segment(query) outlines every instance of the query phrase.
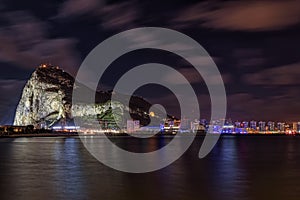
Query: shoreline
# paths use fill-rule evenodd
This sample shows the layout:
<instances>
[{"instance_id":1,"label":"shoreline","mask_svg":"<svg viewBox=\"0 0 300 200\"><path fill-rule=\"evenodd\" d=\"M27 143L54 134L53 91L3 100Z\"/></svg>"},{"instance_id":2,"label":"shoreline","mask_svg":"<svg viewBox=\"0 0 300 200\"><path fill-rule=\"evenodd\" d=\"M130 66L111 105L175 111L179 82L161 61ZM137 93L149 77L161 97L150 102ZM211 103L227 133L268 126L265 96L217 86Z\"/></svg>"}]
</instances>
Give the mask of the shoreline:
<instances>
[{"instance_id":1,"label":"shoreline","mask_svg":"<svg viewBox=\"0 0 300 200\"><path fill-rule=\"evenodd\" d=\"M28 138L37 137L76 137L85 136L89 137L96 136L117 137L126 137L131 138L129 137L138 138L157 138L166 136L170 136L174 137L178 134L166 133L158 133L154 135L149 133L150 134L144 133L146 134L137 134L117 133L119 134L113 133L93 134L79 134L76 132L64 133L66 132L59 132L55 133L51 132L52 133L37 133L19 134L1 135L0 138L15 138L30 137ZM235 137L260 137L264 136L268 137L273 136L290 136L288 137L295 136L300 136L300 134L287 134L283 133L273 134L217 134L213 133L208 135L215 136L226 137L230 136ZM208 134L204 133L198 133L194 136L199 137L204 137ZM193 136L194 134L185 133L180 136ZM142 135L144 137L138 137Z\"/></svg>"}]
</instances>

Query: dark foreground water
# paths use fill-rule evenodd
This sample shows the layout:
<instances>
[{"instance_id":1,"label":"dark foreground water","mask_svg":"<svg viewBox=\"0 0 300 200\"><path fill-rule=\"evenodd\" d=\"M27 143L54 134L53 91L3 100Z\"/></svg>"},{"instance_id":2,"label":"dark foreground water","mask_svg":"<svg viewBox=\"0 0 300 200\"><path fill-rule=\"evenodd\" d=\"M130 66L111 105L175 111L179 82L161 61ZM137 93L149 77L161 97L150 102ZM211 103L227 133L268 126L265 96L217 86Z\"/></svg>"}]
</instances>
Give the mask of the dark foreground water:
<instances>
[{"instance_id":1,"label":"dark foreground water","mask_svg":"<svg viewBox=\"0 0 300 200\"><path fill-rule=\"evenodd\" d=\"M93 158L84 147L79 138L32 138L0 139L0 199L94 199L117 200L172 199L214 199L218 200L229 199L260 199L264 200L269 199L275 200L280 199L300 199L300 137L283 136L239 137L228 136L221 139L210 154L205 158L200 160L197 156L203 138L198 137L183 157L168 167L156 172L141 174L131 174L116 171L105 166ZM163 143L167 143L172 138L155 138L141 144L151 149L159 146ZM117 143L130 148L141 145L140 140L117 138Z\"/></svg>"}]
</instances>

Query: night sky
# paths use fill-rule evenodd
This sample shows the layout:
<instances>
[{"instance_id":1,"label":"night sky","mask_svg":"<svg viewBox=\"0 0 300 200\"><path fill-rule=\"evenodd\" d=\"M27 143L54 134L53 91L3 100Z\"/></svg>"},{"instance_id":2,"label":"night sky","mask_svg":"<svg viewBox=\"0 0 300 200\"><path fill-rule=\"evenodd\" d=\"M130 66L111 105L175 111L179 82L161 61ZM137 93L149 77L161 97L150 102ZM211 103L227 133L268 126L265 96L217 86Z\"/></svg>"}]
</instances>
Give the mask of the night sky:
<instances>
[{"instance_id":1,"label":"night sky","mask_svg":"<svg viewBox=\"0 0 300 200\"><path fill-rule=\"evenodd\" d=\"M24 85L34 70L40 63L49 62L62 68L66 71L74 75L84 58L94 47L107 38L122 31L138 27L153 26L169 28L182 32L199 42L213 58L220 70L225 83L228 101L228 118L243 120L249 120L300 121L300 95L299 91L300 79L300 1L269 1L229 2L212 1L206 2L173 0L159 1L109 1L87 0L51 0L37 1L1 0L0 7L0 65L1 69L0 78L0 124L9 124L13 122L14 113ZM111 70L103 81L102 88L109 89L122 74L131 67L144 63L156 61L176 68L193 81L193 86L197 92L204 118L209 115L209 99L207 91L201 77L195 77L191 67L183 61L166 52L145 50L131 53L120 58L111 66ZM146 87L139 93L151 102L158 103L170 102L169 97L174 98L169 93L159 92L153 94L146 91ZM158 92L165 90L158 86L154 86Z\"/></svg>"}]
</instances>

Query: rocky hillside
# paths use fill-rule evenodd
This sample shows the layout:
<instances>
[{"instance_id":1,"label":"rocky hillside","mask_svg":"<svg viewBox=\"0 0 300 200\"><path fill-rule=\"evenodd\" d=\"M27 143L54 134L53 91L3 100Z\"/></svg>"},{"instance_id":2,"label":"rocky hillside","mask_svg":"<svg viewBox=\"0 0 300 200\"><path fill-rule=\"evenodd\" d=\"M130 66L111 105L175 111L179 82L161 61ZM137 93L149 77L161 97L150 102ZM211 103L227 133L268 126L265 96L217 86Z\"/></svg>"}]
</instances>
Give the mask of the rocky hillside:
<instances>
[{"instance_id":1,"label":"rocky hillside","mask_svg":"<svg viewBox=\"0 0 300 200\"><path fill-rule=\"evenodd\" d=\"M15 114L14 125L33 125L36 127L50 127L63 121L65 123L72 123L73 117L80 117L84 118L91 117L95 105L72 105L72 93L74 81L73 77L58 67L50 65L43 64L35 70L25 86ZM106 110L119 108L121 114L125 109L130 111L132 118L140 120L142 125L146 125L149 121L148 111L151 105L143 99L138 97L131 97L130 108L127 107L117 102L110 103L111 92L98 92L96 95L96 113L103 116L103 113L112 113Z\"/></svg>"}]
</instances>

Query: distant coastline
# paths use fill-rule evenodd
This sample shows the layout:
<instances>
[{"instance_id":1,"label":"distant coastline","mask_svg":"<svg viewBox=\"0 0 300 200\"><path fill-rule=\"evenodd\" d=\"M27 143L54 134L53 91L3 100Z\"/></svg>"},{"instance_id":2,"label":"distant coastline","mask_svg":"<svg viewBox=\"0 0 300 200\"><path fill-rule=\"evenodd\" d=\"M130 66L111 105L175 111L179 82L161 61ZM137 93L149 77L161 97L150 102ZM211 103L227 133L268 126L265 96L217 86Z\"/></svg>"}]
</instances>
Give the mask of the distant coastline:
<instances>
[{"instance_id":1,"label":"distant coastline","mask_svg":"<svg viewBox=\"0 0 300 200\"><path fill-rule=\"evenodd\" d=\"M27 133L17 134L1 135L0 138L9 138L36 137L76 137L83 136L90 137L95 136L120 137L135 137L137 138L143 134L144 138L151 137L157 137L172 136L174 137L178 134L166 133L161 133L161 132L154 135L154 134L147 133L135 134L121 133L115 134L117 133L112 133L90 134L81 134L77 132L51 132L47 133ZM222 136L220 137L227 136L245 137L262 136L292 136L300 136L300 134L293 134L291 135L283 133L273 134L220 134L212 133L208 135L217 136ZM192 136L195 134L189 133L183 133L180 135L185 136ZM201 136L203 137L207 135L207 133L197 133L196 136Z\"/></svg>"}]
</instances>

